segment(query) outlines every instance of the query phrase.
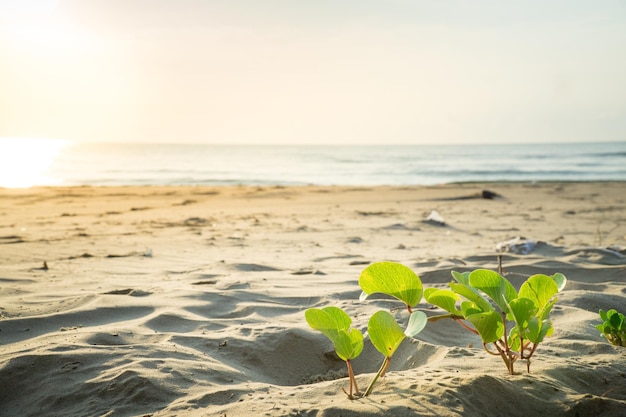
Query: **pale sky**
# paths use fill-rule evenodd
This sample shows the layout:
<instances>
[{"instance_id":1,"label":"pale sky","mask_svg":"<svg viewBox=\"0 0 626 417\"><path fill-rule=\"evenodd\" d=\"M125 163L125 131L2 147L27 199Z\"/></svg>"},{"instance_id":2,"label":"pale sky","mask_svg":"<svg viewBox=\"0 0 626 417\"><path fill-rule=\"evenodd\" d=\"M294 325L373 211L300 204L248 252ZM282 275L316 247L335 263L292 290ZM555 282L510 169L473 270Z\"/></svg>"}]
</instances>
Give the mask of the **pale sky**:
<instances>
[{"instance_id":1,"label":"pale sky","mask_svg":"<svg viewBox=\"0 0 626 417\"><path fill-rule=\"evenodd\" d=\"M45 138L84 141L200 142L226 144L391 144L598 141L626 141L626 1L531 0L527 1L367 0L0 0L0 137Z\"/></svg>"}]
</instances>

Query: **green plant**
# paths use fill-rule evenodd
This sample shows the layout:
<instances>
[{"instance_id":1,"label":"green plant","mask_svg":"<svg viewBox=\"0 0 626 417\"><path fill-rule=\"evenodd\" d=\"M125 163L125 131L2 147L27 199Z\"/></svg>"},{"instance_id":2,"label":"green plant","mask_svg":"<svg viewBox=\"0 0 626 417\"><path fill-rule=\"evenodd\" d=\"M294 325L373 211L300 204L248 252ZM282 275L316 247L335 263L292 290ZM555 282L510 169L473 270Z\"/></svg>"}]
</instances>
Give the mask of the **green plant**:
<instances>
[{"instance_id":1,"label":"green plant","mask_svg":"<svg viewBox=\"0 0 626 417\"><path fill-rule=\"evenodd\" d=\"M499 356L503 359L510 374L514 374L514 362L525 359L529 373L531 360L538 346L546 337L551 335L554 329L548 317L557 299L555 295L566 285L566 277L559 273L550 276L539 274L530 277L521 285L519 293L509 281L497 272L484 269L479 269L472 272L459 273L453 270L452 275L455 281L449 284L451 290L431 288L427 289L424 294L426 301L447 311L449 314L431 317L428 321L435 321L445 318L453 318L465 328L481 337L484 349L490 354ZM493 344L494 349L489 349L488 344Z\"/></svg>"},{"instance_id":2,"label":"green plant","mask_svg":"<svg viewBox=\"0 0 626 417\"><path fill-rule=\"evenodd\" d=\"M359 391L351 363L363 350L363 336L359 330L350 328L352 321L344 311L336 307L326 307L322 309L311 308L305 311L305 317L310 327L323 333L331 340L339 357L346 362L350 381L350 389L346 393L350 399L369 395L378 379L386 373L393 355L402 342L407 337L412 337L419 333L425 326L427 322L427 315L420 311L411 311L422 299L423 292L422 284L418 276L406 266L391 262L379 262L369 266L360 274L359 283L364 293L359 297L363 301L370 295L376 293L388 295L395 298L404 303L410 314L407 326L404 331L392 315L386 311L379 311L373 314L368 322L367 331L370 340L375 348L384 355L384 361L363 395Z\"/></svg>"},{"instance_id":3,"label":"green plant","mask_svg":"<svg viewBox=\"0 0 626 417\"><path fill-rule=\"evenodd\" d=\"M331 340L338 356L346 362L350 382L349 393L346 393L350 399L354 399L354 395L361 396L353 371L351 364L351 360L359 356L363 349L363 335L359 330L350 328L352 320L342 309L332 306L321 309L312 308L305 311L305 318L310 327L323 333Z\"/></svg>"},{"instance_id":4,"label":"green plant","mask_svg":"<svg viewBox=\"0 0 626 417\"><path fill-rule=\"evenodd\" d=\"M605 312L603 309L599 310L599 314L604 323L596 325L596 329L600 331L605 338L612 344L618 346L626 347L626 323L625 316L614 309L611 309Z\"/></svg>"},{"instance_id":5,"label":"green plant","mask_svg":"<svg viewBox=\"0 0 626 417\"><path fill-rule=\"evenodd\" d=\"M374 346L384 357L383 362L379 370L370 383L364 395L367 396L372 392L373 388L379 377L384 376L388 368L393 355L403 340L407 337L413 337L423 329L427 322L427 317L423 312L419 311L413 312L410 317L407 329L403 331L392 315L385 311L379 311L370 318L368 325L368 332L371 341Z\"/></svg>"},{"instance_id":6,"label":"green plant","mask_svg":"<svg viewBox=\"0 0 626 417\"><path fill-rule=\"evenodd\" d=\"M404 304L410 315L407 327L404 332L391 314L385 311L379 311L370 318L368 325L368 334L373 345L384 357L382 365L365 392L365 396L370 394L378 378L384 376L388 368L393 355L405 337L412 337L421 332L427 323L427 315L421 311L411 310L420 303L423 295L423 287L420 278L409 268L401 264L393 262L378 262L367 267L360 275L359 284L363 292L360 298L361 302L371 295L377 293L391 296Z\"/></svg>"}]
</instances>

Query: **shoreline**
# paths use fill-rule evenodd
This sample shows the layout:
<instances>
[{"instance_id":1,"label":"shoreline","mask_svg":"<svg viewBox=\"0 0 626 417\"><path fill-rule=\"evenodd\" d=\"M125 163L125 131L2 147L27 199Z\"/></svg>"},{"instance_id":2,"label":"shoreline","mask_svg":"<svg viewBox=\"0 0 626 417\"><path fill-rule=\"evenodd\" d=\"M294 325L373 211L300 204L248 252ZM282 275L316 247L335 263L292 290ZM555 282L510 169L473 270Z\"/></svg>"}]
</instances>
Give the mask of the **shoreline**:
<instances>
[{"instance_id":1,"label":"shoreline","mask_svg":"<svg viewBox=\"0 0 626 417\"><path fill-rule=\"evenodd\" d=\"M597 310L625 306L626 181L593 182L489 182L420 186L61 186L0 190L0 378L7 388L0 395L0 414L8 416L62 415L151 416L265 415L272 416L396 415L483 416L495 410L500 414L619 417L626 406L626 349L609 345L592 326L599 322ZM426 287L446 287L451 270L496 269L498 255L502 253L506 276L516 285L531 274L563 272L569 281L553 312L555 333L540 346L530 374L507 375L501 360L485 353L474 336L453 325L429 325L413 342L403 342L383 383L367 398L349 402L341 391L344 364L331 354L333 348L323 335L308 328L302 314L306 308L337 305L346 309L358 327L374 311L391 307L383 298L359 303L358 275L370 263L389 259L407 265L420 276ZM379 354L368 346L354 364L359 385L364 386L379 366ZM534 243L528 254L496 251L496 245L521 236ZM485 188L502 198L486 199L479 196ZM422 301L419 307L431 315L434 311ZM428 220L434 210L444 222Z\"/></svg>"}]
</instances>

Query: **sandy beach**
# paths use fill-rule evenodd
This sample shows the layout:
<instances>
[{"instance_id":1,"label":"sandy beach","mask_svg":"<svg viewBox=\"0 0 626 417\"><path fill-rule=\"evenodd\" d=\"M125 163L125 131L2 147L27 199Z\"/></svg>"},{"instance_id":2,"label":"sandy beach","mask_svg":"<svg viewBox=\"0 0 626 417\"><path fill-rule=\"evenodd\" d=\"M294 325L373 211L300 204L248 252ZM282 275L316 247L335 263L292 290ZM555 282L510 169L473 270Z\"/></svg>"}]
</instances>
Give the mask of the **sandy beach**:
<instances>
[{"instance_id":1,"label":"sandy beach","mask_svg":"<svg viewBox=\"0 0 626 417\"><path fill-rule=\"evenodd\" d=\"M520 416L617 417L626 415L626 348L611 346L593 326L599 323L598 309L626 311L626 185L622 182L573 183L502 183L396 187L60 187L0 190L0 416L345 416ZM516 253L511 246L501 245L504 274L517 287L529 274L562 272L569 280L552 314L555 331L538 349L529 375L522 365L515 376L508 375L501 360L484 352L479 339L453 322L430 323L415 341L404 341L393 359L390 371L371 396L351 401L340 390L348 386L344 363L335 356L332 345L323 335L310 329L304 319L306 308L335 305L345 309L361 329L374 311L398 307L384 298L359 302L358 274L370 263L386 260L399 262L415 270L426 287L447 287L452 270L497 269L497 245L517 237L527 239L529 253ZM364 353L353 362L359 384L365 386L380 365L380 354L367 341ZM437 312L423 301L419 308L430 314ZM498 194L498 198L482 198L485 190ZM426 220L436 212L444 223Z\"/></svg>"}]
</instances>

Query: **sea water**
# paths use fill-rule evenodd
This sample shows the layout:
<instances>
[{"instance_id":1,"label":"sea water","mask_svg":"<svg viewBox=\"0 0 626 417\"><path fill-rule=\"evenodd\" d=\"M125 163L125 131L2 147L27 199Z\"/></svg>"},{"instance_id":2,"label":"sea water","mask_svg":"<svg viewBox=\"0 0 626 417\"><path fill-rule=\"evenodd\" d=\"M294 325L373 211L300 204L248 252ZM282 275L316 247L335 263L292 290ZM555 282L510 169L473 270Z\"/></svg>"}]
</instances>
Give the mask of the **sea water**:
<instances>
[{"instance_id":1,"label":"sea water","mask_svg":"<svg viewBox=\"0 0 626 417\"><path fill-rule=\"evenodd\" d=\"M82 143L65 145L54 156L45 174L48 182L60 185L345 185L425 185L458 182L489 181L565 181L626 180L626 142L606 143L453 145L377 146L235 146L192 144Z\"/></svg>"}]
</instances>

